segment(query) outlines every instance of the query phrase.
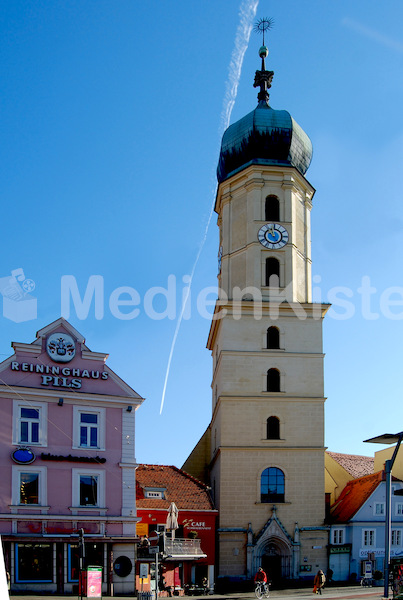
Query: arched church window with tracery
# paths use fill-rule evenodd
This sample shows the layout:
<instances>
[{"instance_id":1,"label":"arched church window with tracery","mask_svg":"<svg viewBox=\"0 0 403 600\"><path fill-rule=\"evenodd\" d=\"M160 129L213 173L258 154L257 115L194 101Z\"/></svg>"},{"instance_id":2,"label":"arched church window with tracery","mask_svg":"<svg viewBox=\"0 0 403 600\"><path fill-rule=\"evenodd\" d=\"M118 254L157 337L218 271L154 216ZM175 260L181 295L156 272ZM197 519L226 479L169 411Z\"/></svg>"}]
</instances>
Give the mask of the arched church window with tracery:
<instances>
[{"instance_id":1,"label":"arched church window with tracery","mask_svg":"<svg viewBox=\"0 0 403 600\"><path fill-rule=\"evenodd\" d=\"M279 392L280 390L280 373L277 369L273 368L272 368L267 371L267 391L270 392Z\"/></svg>"},{"instance_id":2,"label":"arched church window with tracery","mask_svg":"<svg viewBox=\"0 0 403 600\"><path fill-rule=\"evenodd\" d=\"M266 286L270 286L277 287L279 286L280 264L278 260L274 257L270 257L266 259Z\"/></svg>"},{"instance_id":3,"label":"arched church window with tracery","mask_svg":"<svg viewBox=\"0 0 403 600\"><path fill-rule=\"evenodd\" d=\"M277 197L278 196L270 195L265 199L265 221L279 221L280 217L279 212L280 212L279 205L279 201Z\"/></svg>"},{"instance_id":4,"label":"arched church window with tracery","mask_svg":"<svg viewBox=\"0 0 403 600\"><path fill-rule=\"evenodd\" d=\"M272 326L267 329L267 349L279 349L280 347L280 333L278 328L274 326Z\"/></svg>"},{"instance_id":5,"label":"arched church window with tracery","mask_svg":"<svg viewBox=\"0 0 403 600\"><path fill-rule=\"evenodd\" d=\"M269 467L264 470L261 475L261 503L280 502L284 502L285 494L285 477L283 472L281 469L274 467Z\"/></svg>"},{"instance_id":6,"label":"arched church window with tracery","mask_svg":"<svg viewBox=\"0 0 403 600\"><path fill-rule=\"evenodd\" d=\"M267 420L267 439L280 439L280 422L278 418L274 416L270 416Z\"/></svg>"}]
</instances>

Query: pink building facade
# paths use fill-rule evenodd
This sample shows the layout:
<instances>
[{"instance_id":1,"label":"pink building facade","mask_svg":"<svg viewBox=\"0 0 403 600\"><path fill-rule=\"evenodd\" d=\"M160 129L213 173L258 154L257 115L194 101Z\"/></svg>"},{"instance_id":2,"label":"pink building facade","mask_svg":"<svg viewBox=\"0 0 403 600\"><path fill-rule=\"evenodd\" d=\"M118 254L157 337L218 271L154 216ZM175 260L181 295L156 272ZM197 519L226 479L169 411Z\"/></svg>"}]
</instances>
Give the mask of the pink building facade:
<instances>
[{"instance_id":1,"label":"pink building facade","mask_svg":"<svg viewBox=\"0 0 403 600\"><path fill-rule=\"evenodd\" d=\"M82 335L61 318L39 331L33 343L12 343L14 354L0 365L0 530L7 568L11 576L11 590L73 594L78 590L79 546L78 530L84 530L86 556L84 564L102 567L103 593L131 594L135 583L135 563L136 507L135 412L144 400L105 364L107 355L89 350Z\"/></svg>"}]
</instances>

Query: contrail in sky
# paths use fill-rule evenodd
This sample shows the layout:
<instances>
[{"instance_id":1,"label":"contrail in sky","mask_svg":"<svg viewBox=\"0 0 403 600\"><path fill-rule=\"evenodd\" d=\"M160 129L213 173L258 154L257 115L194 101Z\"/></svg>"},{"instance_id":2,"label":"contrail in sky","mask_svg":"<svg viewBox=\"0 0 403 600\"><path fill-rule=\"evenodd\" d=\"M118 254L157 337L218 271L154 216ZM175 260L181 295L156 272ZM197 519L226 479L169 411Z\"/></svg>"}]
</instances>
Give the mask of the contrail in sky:
<instances>
[{"instance_id":1,"label":"contrail in sky","mask_svg":"<svg viewBox=\"0 0 403 600\"><path fill-rule=\"evenodd\" d=\"M245 53L249 44L249 40L257 10L259 0L242 0L239 13L240 19L235 38L234 48L232 52L222 110L220 128L220 137L229 124L230 119L233 107L235 103ZM170 350L164 383L160 408L160 414L162 413L172 358L177 338L190 292L194 274L196 268L207 237L208 231L213 214L215 197L217 188L215 188L213 196L213 201L203 237L188 280L188 285L182 303L182 307L177 322Z\"/></svg>"},{"instance_id":2,"label":"contrail in sky","mask_svg":"<svg viewBox=\"0 0 403 600\"><path fill-rule=\"evenodd\" d=\"M403 44L399 41L393 39L388 36L384 35L378 31L370 28L358 22L348 18L343 18L342 25L350 28L374 41L379 43L392 49L400 53L403 53Z\"/></svg>"}]
</instances>

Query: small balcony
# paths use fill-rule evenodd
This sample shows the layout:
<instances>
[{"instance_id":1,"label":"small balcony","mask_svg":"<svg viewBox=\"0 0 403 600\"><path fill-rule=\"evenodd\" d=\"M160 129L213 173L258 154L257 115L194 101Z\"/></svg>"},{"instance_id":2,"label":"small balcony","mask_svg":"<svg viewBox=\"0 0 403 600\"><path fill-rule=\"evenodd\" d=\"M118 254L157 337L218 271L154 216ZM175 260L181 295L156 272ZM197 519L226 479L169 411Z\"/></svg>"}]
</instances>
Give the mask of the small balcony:
<instances>
[{"instance_id":1,"label":"small balcony","mask_svg":"<svg viewBox=\"0 0 403 600\"><path fill-rule=\"evenodd\" d=\"M164 555L166 560L179 560L205 558L206 556L201 548L201 540L199 539L177 538L173 539L165 538L165 546Z\"/></svg>"}]
</instances>

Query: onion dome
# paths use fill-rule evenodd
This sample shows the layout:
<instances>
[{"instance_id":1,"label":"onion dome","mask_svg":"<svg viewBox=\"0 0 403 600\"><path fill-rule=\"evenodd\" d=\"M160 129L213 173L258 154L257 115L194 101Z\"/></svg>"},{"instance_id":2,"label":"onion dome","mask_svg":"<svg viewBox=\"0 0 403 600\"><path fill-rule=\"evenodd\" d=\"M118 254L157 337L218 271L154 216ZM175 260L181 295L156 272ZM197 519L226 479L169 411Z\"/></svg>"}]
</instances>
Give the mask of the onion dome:
<instances>
[{"instance_id":1,"label":"onion dome","mask_svg":"<svg viewBox=\"0 0 403 600\"><path fill-rule=\"evenodd\" d=\"M274 72L265 70L265 59L268 54L267 46L262 46L258 52L262 60L262 70L256 71L254 87L261 87L258 96L258 105L255 110L251 112L227 128L223 135L217 171L218 182L221 183L229 177L253 164L262 165L295 167L304 176L311 162L313 152L311 140L303 130L286 110L274 110L269 105L269 95L267 90L270 88Z\"/></svg>"}]
</instances>

